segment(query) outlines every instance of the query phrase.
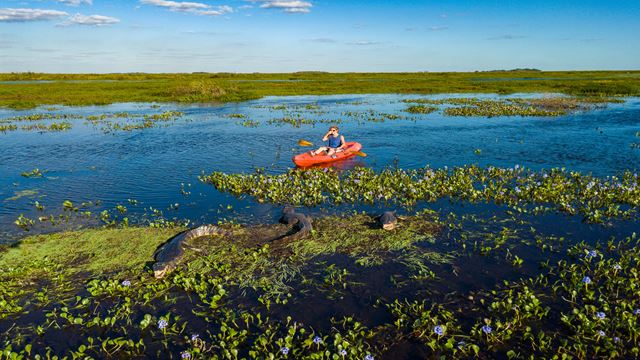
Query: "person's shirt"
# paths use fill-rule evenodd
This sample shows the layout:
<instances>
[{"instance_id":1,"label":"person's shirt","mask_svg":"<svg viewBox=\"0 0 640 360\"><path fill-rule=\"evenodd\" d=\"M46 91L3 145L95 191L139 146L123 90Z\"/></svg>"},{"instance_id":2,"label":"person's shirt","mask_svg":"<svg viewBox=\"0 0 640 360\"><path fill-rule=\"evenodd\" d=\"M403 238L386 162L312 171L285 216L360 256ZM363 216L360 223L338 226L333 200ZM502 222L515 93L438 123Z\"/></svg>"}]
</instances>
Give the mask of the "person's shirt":
<instances>
[{"instance_id":1,"label":"person's shirt","mask_svg":"<svg viewBox=\"0 0 640 360\"><path fill-rule=\"evenodd\" d=\"M341 135L334 136L330 135L328 138L328 146L332 148L337 148L341 146L342 144Z\"/></svg>"}]
</instances>

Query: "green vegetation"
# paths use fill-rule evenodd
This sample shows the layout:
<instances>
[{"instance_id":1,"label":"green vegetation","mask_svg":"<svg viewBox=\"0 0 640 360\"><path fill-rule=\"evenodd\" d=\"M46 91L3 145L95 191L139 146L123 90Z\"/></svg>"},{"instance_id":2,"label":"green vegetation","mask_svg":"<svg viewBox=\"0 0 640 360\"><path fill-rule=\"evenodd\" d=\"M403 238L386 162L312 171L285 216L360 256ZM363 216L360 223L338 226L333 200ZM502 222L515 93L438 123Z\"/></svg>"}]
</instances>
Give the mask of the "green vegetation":
<instances>
[{"instance_id":1,"label":"green vegetation","mask_svg":"<svg viewBox=\"0 0 640 360\"><path fill-rule=\"evenodd\" d=\"M32 131L34 130L42 132L56 132L65 131L71 129L72 127L71 123L64 121L64 122L45 124L35 124L22 126L21 129L27 131Z\"/></svg>"},{"instance_id":2,"label":"green vegetation","mask_svg":"<svg viewBox=\"0 0 640 360\"><path fill-rule=\"evenodd\" d=\"M287 347L295 354L318 356L326 351L361 358L373 351L367 341L367 330L358 322L346 317L335 321L335 332L323 336L311 328L284 318L271 319L268 314L272 307L287 304L292 297L292 285L310 281L301 274L314 258L326 254L342 253L369 260L373 253L386 260L394 256L386 252L414 249L425 259L437 263L449 261L448 257L415 248L413 243L431 238L440 227L435 223L427 222L431 215L408 219L404 228L391 234L382 230L366 230L379 241L372 243L353 231L369 229L370 216L358 215L349 218L327 218L319 221L312 237L293 244L269 240L286 233L286 226L280 225L245 228L227 225L232 234L228 238L196 239L203 252L190 254L185 267L164 280L154 280L148 270L148 264L156 247L181 229L132 228L88 230L30 237L0 255L0 315L4 320L21 322L21 316L35 316L28 326L14 326L6 331L12 335L1 343L5 355L57 354L61 356L149 355L180 346L194 356L221 356L242 353L261 358L270 353L283 356L282 348ZM59 330L81 342L73 348L51 346L49 341ZM204 322L216 330L194 336L185 329ZM314 285L324 291L338 283L329 274L326 279ZM244 294L248 290L259 295L254 305ZM89 334L96 330L107 331L99 339ZM325 235L331 229L332 241ZM34 335L38 340L24 341ZM288 251L294 255L281 256ZM92 313L97 306L102 310Z\"/></svg>"},{"instance_id":3,"label":"green vegetation","mask_svg":"<svg viewBox=\"0 0 640 360\"><path fill-rule=\"evenodd\" d=\"M64 119L75 120L84 118L86 122L106 133L111 133L119 131L129 131L163 126L175 121L185 115L181 112L177 111L166 111L162 113L150 114L135 114L123 112L86 116L67 114L37 113L33 114L0 119L0 124L9 124L0 126L1 132L17 130L19 128L14 123L28 122L30 124L21 126L20 129L26 131L54 132L65 131L72 128L72 123L67 120L56 122L50 120Z\"/></svg>"},{"instance_id":4,"label":"green vegetation","mask_svg":"<svg viewBox=\"0 0 640 360\"><path fill-rule=\"evenodd\" d=\"M7 267L22 267L31 262L47 260L65 266L72 274L79 274L84 272L101 273L118 273L124 271L138 272L143 270L145 263L152 259L153 253L157 246L180 230L180 228L126 228L122 229L101 229L85 230L77 232L65 232L46 235L38 235L22 240L19 245L1 255L0 264ZM36 272L40 269L30 269Z\"/></svg>"},{"instance_id":5,"label":"green vegetation","mask_svg":"<svg viewBox=\"0 0 640 360\"><path fill-rule=\"evenodd\" d=\"M438 107L433 106L415 105L414 105L407 108L406 111L410 113L419 114L428 114L438 110Z\"/></svg>"},{"instance_id":6,"label":"green vegetation","mask_svg":"<svg viewBox=\"0 0 640 360\"><path fill-rule=\"evenodd\" d=\"M402 205L410 207L420 201L434 201L444 198L475 202L481 201L507 204L519 212L556 210L572 214L581 214L590 221L601 222L611 217L630 217L636 214L640 201L640 177L628 171L620 176L602 179L589 175L558 169L536 172L518 166L504 169L492 167L465 166L451 169L437 169L425 168L414 170L395 169L376 172L368 167L350 171L340 172L329 169L312 169L305 171L291 170L284 174L268 175L259 170L253 174L228 174L221 172L200 176L201 181L211 184L221 191L229 192L237 196L249 195L261 202L313 206L326 203L337 204L351 203L362 204L386 203ZM526 205L536 205L535 209L527 209Z\"/></svg>"},{"instance_id":7,"label":"green vegetation","mask_svg":"<svg viewBox=\"0 0 640 360\"><path fill-rule=\"evenodd\" d=\"M407 108L406 112L427 114L440 109L437 105L451 105L443 109L444 114L450 116L484 116L488 117L497 116L559 116L578 111L585 111L603 107L608 103L615 103L623 101L619 99L598 97L565 97L556 96L550 97L526 99L522 98L515 98L495 100L491 99L461 98L450 98L437 100L425 99L414 99L402 100L407 103L417 103L422 105L413 105Z\"/></svg>"},{"instance_id":8,"label":"green vegetation","mask_svg":"<svg viewBox=\"0 0 640 360\"><path fill-rule=\"evenodd\" d=\"M0 125L0 132L1 132L5 133L9 131L13 131L17 130L17 126L15 125L11 125L11 124L9 125Z\"/></svg>"},{"instance_id":9,"label":"green vegetation","mask_svg":"<svg viewBox=\"0 0 640 360\"><path fill-rule=\"evenodd\" d=\"M399 344L439 357L472 358L545 358L560 354L573 354L574 358L623 359L640 356L638 319L640 312L636 291L640 245L636 235L591 245L544 235L529 221L514 215L481 219L471 215L440 217L430 210L404 217L397 228L389 232L376 227L372 216L361 214L316 219L310 237L285 243L277 239L289 229L281 224L246 227L227 224L229 235L193 239L197 251L188 250L180 268L162 280L154 279L149 268L155 248L184 228L109 228L33 236L0 253L0 328L5 336L0 341L4 358L149 357L284 359L340 359L389 358L396 355ZM462 289L456 278L468 279L478 261L494 282ZM311 322L300 322L308 313L328 310L355 302L354 314L312 318ZM505 266L520 278L506 282L499 279ZM560 261L549 260L554 254L563 255ZM383 316L371 323L373 312ZM544 259L538 268L532 259Z\"/></svg>"},{"instance_id":10,"label":"green vegetation","mask_svg":"<svg viewBox=\"0 0 640 360\"><path fill-rule=\"evenodd\" d=\"M143 114L117 113L88 116L86 120L95 127L106 133L110 133L120 131L130 131L157 127L166 125L182 117L184 114L179 111L166 111L162 113L150 114Z\"/></svg>"},{"instance_id":11,"label":"green vegetation","mask_svg":"<svg viewBox=\"0 0 640 360\"><path fill-rule=\"evenodd\" d=\"M244 127L253 128L258 127L260 124L260 122L251 120L246 120L242 121L239 121L235 123Z\"/></svg>"},{"instance_id":12,"label":"green vegetation","mask_svg":"<svg viewBox=\"0 0 640 360\"><path fill-rule=\"evenodd\" d=\"M26 73L0 74L0 81L53 81L45 83L0 83L0 105L18 109L32 108L41 105L101 105L120 102L183 102L187 103L239 101L259 98L264 96L384 93L427 94L444 93L495 93L506 94L520 92L547 92L586 96L621 96L640 95L640 71L603 71L545 72L524 70L520 71L460 73L340 73L305 72L285 74L242 74L220 73L174 74L50 74Z\"/></svg>"},{"instance_id":13,"label":"green vegetation","mask_svg":"<svg viewBox=\"0 0 640 360\"><path fill-rule=\"evenodd\" d=\"M32 170L27 172L24 172L20 175L27 178L36 177L42 177L43 175L42 171L39 170L41 169L36 168Z\"/></svg>"}]
</instances>

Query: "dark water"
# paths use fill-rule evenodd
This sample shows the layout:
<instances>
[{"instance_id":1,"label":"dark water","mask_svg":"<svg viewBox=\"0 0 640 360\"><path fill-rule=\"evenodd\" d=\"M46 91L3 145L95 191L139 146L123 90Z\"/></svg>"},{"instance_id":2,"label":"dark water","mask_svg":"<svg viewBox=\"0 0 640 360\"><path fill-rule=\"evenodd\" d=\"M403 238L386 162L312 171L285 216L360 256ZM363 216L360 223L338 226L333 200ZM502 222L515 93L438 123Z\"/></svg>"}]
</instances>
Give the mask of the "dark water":
<instances>
[{"instance_id":1,"label":"dark water","mask_svg":"<svg viewBox=\"0 0 640 360\"><path fill-rule=\"evenodd\" d=\"M640 149L630 148L631 143L640 142L636 134L640 129L640 98L630 98L623 104L611 104L605 109L552 118L522 117L446 117L440 113L413 115L403 111L408 105L400 100L418 96L394 95L343 95L337 96L271 97L255 101L216 106L135 104L131 103L96 107L61 107L57 110L12 111L0 108L0 119L35 113L65 113L85 115L121 112L148 114L177 109L185 114L170 126L106 134L81 119L73 120L74 129L59 133L44 133L17 131L0 134L0 243L11 241L23 235L12 222L22 213L32 218L39 216L34 206L35 200L46 206L45 213L61 211L63 201L70 200L74 203L102 201L100 205L89 208L94 214L104 209L113 210L117 204L126 205L131 218L149 211L149 207L162 210L165 216L210 222L237 216L247 222L273 220L275 208L248 200L238 200L198 181L197 176L204 171L249 172L258 167L276 174L293 167L291 156L308 148L297 147L297 139L306 139L318 143L329 124L293 126L267 124L268 120L287 116L314 119L342 119L341 132L348 141L360 141L369 157L349 160L343 167L362 165L378 169L390 166L406 168L456 166L471 164L511 167L517 164L536 169L558 167L605 176L640 168ZM398 114L409 119L367 122L368 115L353 115L370 111L377 117L381 114ZM244 120L227 117L235 113L247 115L247 119L262 123L253 129L239 125ZM24 178L20 174L36 168L46 171L44 178ZM277 105L287 105L287 110L273 110ZM191 195L181 194L181 182ZM443 98L457 95L437 95L429 98ZM128 204L128 199L138 200L137 205ZM171 204L178 204L177 209L167 210ZM307 109L310 104L320 108Z\"/></svg>"}]
</instances>

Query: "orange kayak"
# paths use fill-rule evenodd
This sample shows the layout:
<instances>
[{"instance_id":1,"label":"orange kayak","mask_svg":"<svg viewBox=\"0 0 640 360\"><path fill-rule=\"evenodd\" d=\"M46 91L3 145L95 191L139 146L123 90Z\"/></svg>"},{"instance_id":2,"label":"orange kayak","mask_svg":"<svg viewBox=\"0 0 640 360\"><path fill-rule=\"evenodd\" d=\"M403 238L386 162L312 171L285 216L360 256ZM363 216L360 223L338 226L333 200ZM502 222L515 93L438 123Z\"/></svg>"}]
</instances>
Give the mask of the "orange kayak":
<instances>
[{"instance_id":1,"label":"orange kayak","mask_svg":"<svg viewBox=\"0 0 640 360\"><path fill-rule=\"evenodd\" d=\"M333 162L349 158L356 155L356 152L360 151L362 147L361 143L355 142L347 142L346 146L342 152L337 153L332 157L322 153L314 156L311 156L309 152L302 153L297 155L293 157L293 161L296 165L302 167L306 167L326 163Z\"/></svg>"}]
</instances>

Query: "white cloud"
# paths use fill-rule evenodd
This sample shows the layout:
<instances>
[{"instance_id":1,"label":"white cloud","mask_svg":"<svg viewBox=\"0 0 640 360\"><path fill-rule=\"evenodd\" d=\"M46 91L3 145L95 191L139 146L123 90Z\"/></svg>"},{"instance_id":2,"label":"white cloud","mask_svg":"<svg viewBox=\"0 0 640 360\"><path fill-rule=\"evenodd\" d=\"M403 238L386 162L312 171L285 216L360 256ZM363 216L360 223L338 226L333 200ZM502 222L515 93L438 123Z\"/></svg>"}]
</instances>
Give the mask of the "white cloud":
<instances>
[{"instance_id":1,"label":"white cloud","mask_svg":"<svg viewBox=\"0 0 640 360\"><path fill-rule=\"evenodd\" d=\"M179 12L183 12L206 16L219 16L224 14L234 12L232 7L225 5L214 7L208 4L193 2L181 2L162 0L140 0L140 3L148 5L152 5L169 9L170 11Z\"/></svg>"},{"instance_id":2,"label":"white cloud","mask_svg":"<svg viewBox=\"0 0 640 360\"><path fill-rule=\"evenodd\" d=\"M373 41L358 41L356 42L352 42L348 43L349 45L362 46L368 46L380 44L379 42Z\"/></svg>"},{"instance_id":3,"label":"white cloud","mask_svg":"<svg viewBox=\"0 0 640 360\"><path fill-rule=\"evenodd\" d=\"M93 1L94 0L56 0L56 1L72 6L78 6L82 4L92 5Z\"/></svg>"},{"instance_id":4,"label":"white cloud","mask_svg":"<svg viewBox=\"0 0 640 360\"><path fill-rule=\"evenodd\" d=\"M50 20L70 15L62 11L43 9L19 8L0 8L0 22L24 22L29 21Z\"/></svg>"},{"instance_id":5,"label":"white cloud","mask_svg":"<svg viewBox=\"0 0 640 360\"><path fill-rule=\"evenodd\" d=\"M311 39L303 39L303 41L313 42L318 43L336 43L338 42L334 39L330 38L313 38Z\"/></svg>"},{"instance_id":6,"label":"white cloud","mask_svg":"<svg viewBox=\"0 0 640 360\"><path fill-rule=\"evenodd\" d=\"M433 26L429 27L429 30L432 31L440 31L448 29L448 27L446 26Z\"/></svg>"},{"instance_id":7,"label":"white cloud","mask_svg":"<svg viewBox=\"0 0 640 360\"><path fill-rule=\"evenodd\" d=\"M88 16L80 14L76 14L69 18L64 22L58 25L63 26L77 25L94 26L100 27L103 26L112 25L120 22L119 19L107 16L97 15L90 15Z\"/></svg>"},{"instance_id":8,"label":"white cloud","mask_svg":"<svg viewBox=\"0 0 640 360\"><path fill-rule=\"evenodd\" d=\"M310 2L297 0L247 0L253 2L258 2L262 3L259 8L272 9L276 9L281 10L288 13L309 13L312 6L314 5Z\"/></svg>"},{"instance_id":9,"label":"white cloud","mask_svg":"<svg viewBox=\"0 0 640 360\"><path fill-rule=\"evenodd\" d=\"M487 38L487 40L513 40L525 38L525 36L509 34L505 34L505 35L490 37Z\"/></svg>"}]
</instances>

